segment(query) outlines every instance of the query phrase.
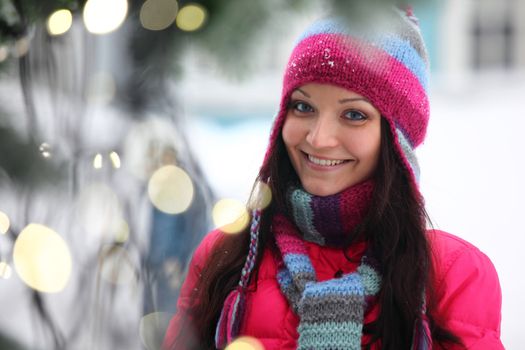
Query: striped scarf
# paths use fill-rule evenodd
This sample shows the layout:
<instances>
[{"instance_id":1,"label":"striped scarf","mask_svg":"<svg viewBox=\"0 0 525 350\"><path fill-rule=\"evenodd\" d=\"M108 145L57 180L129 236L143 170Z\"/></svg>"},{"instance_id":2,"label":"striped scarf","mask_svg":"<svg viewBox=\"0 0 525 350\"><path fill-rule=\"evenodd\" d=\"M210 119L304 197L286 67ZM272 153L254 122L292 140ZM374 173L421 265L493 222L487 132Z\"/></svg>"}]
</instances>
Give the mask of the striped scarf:
<instances>
[{"instance_id":1,"label":"striped scarf","mask_svg":"<svg viewBox=\"0 0 525 350\"><path fill-rule=\"evenodd\" d=\"M356 271L330 280L318 282L314 269L306 248L305 240L322 245L341 246L347 236L363 219L367 212L373 189L373 181L367 181L335 195L324 197L314 196L297 187L291 188L288 192L289 209L292 214L291 220L279 213L275 216L272 223L272 229L282 257L277 277L281 290L300 319L298 346L299 350L318 350L361 349L361 343L364 315L369 305L373 304L376 295L381 287L381 277L377 269L377 263L370 254L364 254ZM422 319L415 325L412 349L417 350L431 349L431 340L425 313L423 308Z\"/></svg>"}]
</instances>

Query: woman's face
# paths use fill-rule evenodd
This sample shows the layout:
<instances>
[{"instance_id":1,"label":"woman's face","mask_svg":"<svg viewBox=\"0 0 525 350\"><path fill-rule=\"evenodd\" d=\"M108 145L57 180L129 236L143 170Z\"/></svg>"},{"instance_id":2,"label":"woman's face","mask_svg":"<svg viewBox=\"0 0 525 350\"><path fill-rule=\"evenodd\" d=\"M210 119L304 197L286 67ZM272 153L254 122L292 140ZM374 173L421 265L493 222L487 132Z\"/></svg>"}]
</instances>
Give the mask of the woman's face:
<instances>
[{"instance_id":1,"label":"woman's face","mask_svg":"<svg viewBox=\"0 0 525 350\"><path fill-rule=\"evenodd\" d=\"M381 113L364 97L354 92L332 85L312 83L301 86L292 93L288 110L282 132L283 139L291 162L305 190L313 195L326 196L340 192L371 177L377 166L380 150L381 128Z\"/></svg>"}]
</instances>

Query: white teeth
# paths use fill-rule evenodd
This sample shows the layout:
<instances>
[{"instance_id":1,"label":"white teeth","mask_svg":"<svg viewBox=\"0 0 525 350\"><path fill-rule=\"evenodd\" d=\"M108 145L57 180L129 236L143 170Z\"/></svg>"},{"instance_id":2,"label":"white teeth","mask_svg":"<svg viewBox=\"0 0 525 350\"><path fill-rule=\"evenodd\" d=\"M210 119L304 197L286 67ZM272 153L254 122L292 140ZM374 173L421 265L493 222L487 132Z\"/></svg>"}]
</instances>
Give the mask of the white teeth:
<instances>
[{"instance_id":1,"label":"white teeth","mask_svg":"<svg viewBox=\"0 0 525 350\"><path fill-rule=\"evenodd\" d=\"M331 160L321 159L308 155L308 158L312 163L323 166L334 166L340 164L344 162L344 160Z\"/></svg>"}]
</instances>

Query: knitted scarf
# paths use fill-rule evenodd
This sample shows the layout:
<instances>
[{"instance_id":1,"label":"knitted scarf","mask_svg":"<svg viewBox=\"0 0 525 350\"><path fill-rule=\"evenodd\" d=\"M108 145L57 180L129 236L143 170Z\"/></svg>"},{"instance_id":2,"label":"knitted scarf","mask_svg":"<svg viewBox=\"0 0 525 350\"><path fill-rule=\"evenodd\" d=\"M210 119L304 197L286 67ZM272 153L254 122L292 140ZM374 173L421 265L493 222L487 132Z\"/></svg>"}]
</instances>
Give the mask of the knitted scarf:
<instances>
[{"instance_id":1,"label":"knitted scarf","mask_svg":"<svg viewBox=\"0 0 525 350\"><path fill-rule=\"evenodd\" d=\"M285 216L278 214L274 217L272 228L282 257L282 261L277 277L282 291L300 318L298 349L361 349L361 342L364 314L367 306L380 289L381 277L374 267L375 263L365 253L356 271L328 281L318 282L305 245L304 239L322 245L340 246L346 236L362 219L368 208L373 187L372 182L368 181L333 196L321 197L312 195L299 188L293 188L287 193L292 215L292 221Z\"/></svg>"},{"instance_id":2,"label":"knitted scarf","mask_svg":"<svg viewBox=\"0 0 525 350\"><path fill-rule=\"evenodd\" d=\"M330 280L319 282L306 248L305 241L311 241L320 245L341 246L347 236L362 221L368 210L373 189L373 182L369 180L332 196L322 197L311 195L299 187L290 188L287 197L291 214L291 219L279 213L273 219L272 228L282 259L277 277L281 289L300 319L298 330L299 336L297 350L318 350L361 349L361 343L364 315L369 305L373 304L376 295L381 287L381 277L377 269L378 264L369 253L365 253L356 271ZM431 340L424 308L422 321L418 322L414 330L414 342L411 349L423 350L431 349Z\"/></svg>"}]
</instances>

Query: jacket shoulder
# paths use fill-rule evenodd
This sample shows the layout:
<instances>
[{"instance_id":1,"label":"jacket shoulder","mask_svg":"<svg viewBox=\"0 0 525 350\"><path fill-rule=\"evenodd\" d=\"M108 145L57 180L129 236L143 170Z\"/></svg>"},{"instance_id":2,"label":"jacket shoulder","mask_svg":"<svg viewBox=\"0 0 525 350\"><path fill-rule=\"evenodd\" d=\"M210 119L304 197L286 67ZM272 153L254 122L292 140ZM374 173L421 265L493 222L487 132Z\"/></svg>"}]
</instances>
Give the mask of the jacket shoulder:
<instances>
[{"instance_id":1,"label":"jacket shoulder","mask_svg":"<svg viewBox=\"0 0 525 350\"><path fill-rule=\"evenodd\" d=\"M434 269L433 294L436 299L433 314L439 320L462 341L464 347L480 349L503 349L500 338L501 308L501 288L496 270L490 259L474 245L452 234L432 229L428 234Z\"/></svg>"},{"instance_id":2,"label":"jacket shoulder","mask_svg":"<svg viewBox=\"0 0 525 350\"><path fill-rule=\"evenodd\" d=\"M487 256L471 243L457 236L447 232L439 230L428 230L427 232L437 280L445 276L452 266L465 259L461 259L459 258L465 255L472 255L478 258L470 263L480 263L481 265L492 264ZM465 263L469 263L469 259L466 259Z\"/></svg>"}]
</instances>

